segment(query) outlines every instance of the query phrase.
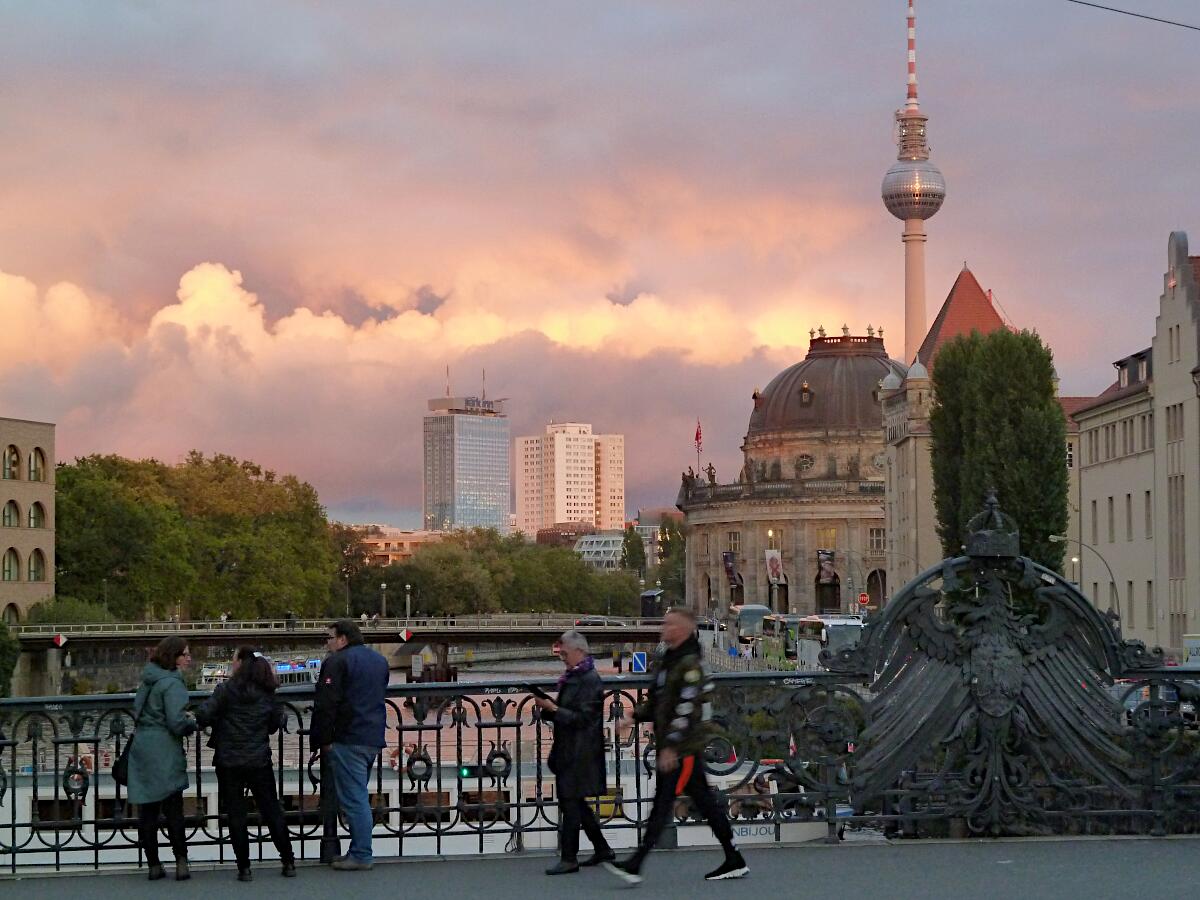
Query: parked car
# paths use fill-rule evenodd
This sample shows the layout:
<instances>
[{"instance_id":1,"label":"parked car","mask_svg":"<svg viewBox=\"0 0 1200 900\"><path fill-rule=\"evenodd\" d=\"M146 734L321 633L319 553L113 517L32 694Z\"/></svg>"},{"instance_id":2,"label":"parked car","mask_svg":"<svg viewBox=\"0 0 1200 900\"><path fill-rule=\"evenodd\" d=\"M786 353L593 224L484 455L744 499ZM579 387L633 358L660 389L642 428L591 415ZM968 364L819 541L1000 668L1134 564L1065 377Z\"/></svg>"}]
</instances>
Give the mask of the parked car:
<instances>
[{"instance_id":1,"label":"parked car","mask_svg":"<svg viewBox=\"0 0 1200 900\"><path fill-rule=\"evenodd\" d=\"M1168 684L1150 685L1127 681L1119 681L1108 687L1109 694L1121 707L1121 722L1131 728L1140 720L1148 718L1168 727L1178 724L1190 729L1200 729L1200 717L1198 717L1194 698L1182 699L1176 687ZM1157 693L1152 699L1152 691Z\"/></svg>"}]
</instances>

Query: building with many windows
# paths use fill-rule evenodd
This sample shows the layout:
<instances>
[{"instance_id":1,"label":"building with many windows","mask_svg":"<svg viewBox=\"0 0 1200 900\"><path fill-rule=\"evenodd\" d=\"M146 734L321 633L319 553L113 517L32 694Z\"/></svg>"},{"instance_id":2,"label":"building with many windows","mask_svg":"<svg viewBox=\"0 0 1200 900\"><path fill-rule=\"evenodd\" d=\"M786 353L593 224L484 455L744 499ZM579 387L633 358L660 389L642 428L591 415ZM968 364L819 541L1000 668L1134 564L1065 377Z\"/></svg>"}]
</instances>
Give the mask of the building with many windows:
<instances>
[{"instance_id":1,"label":"building with many windows","mask_svg":"<svg viewBox=\"0 0 1200 900\"><path fill-rule=\"evenodd\" d=\"M445 397L428 401L429 412L424 418L423 524L427 532L476 527L493 528L503 533L508 532L510 516L510 430L501 402L473 397Z\"/></svg>"},{"instance_id":2,"label":"building with many windows","mask_svg":"<svg viewBox=\"0 0 1200 900\"><path fill-rule=\"evenodd\" d=\"M1116 380L1097 399L1077 411L1081 441L1079 498L1082 545L1076 545L1080 587L1098 607L1119 613L1124 635L1181 655L1184 637L1200 624L1200 361L1200 256L1188 256L1187 234L1175 231L1168 239L1168 262L1151 346L1115 362Z\"/></svg>"},{"instance_id":3,"label":"building with many windows","mask_svg":"<svg viewBox=\"0 0 1200 900\"><path fill-rule=\"evenodd\" d=\"M593 434L590 423L550 423L543 434L515 438L514 462L517 529L531 539L540 531L558 523L577 522L590 524L597 530L621 529L624 524L624 435Z\"/></svg>"},{"instance_id":4,"label":"building with many windows","mask_svg":"<svg viewBox=\"0 0 1200 900\"><path fill-rule=\"evenodd\" d=\"M0 601L0 612L7 623L23 620L31 606L53 596L55 564L55 430L54 424L0 418Z\"/></svg>"},{"instance_id":5,"label":"building with many windows","mask_svg":"<svg viewBox=\"0 0 1200 900\"><path fill-rule=\"evenodd\" d=\"M623 532L608 532L585 535L576 540L573 551L591 568L602 571L614 571L620 568L623 545Z\"/></svg>"}]
</instances>

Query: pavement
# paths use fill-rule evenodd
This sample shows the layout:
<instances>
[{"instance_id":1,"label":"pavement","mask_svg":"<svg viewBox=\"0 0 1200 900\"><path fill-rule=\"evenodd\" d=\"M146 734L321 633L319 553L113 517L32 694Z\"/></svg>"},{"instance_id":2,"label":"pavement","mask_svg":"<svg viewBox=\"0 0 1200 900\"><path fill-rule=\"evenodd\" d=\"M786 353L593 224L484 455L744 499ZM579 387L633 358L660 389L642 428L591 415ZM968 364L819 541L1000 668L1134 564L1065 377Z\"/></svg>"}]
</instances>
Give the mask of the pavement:
<instances>
[{"instance_id":1,"label":"pavement","mask_svg":"<svg viewBox=\"0 0 1200 900\"><path fill-rule=\"evenodd\" d=\"M973 897L999 900L1041 898L1103 900L1141 896L1181 898L1197 894L1199 838L1183 837L884 842L833 846L820 844L745 850L751 873L742 880L706 883L702 874L720 863L720 851L683 849L654 852L643 869L644 883L630 889L599 868L549 879L542 872L555 858L542 853L497 857L380 861L370 872L339 872L314 864L301 864L297 879L281 879L277 864L261 863L251 884L237 882L234 866L197 867L190 882L148 882L144 872L82 872L0 879L0 895L32 900L47 898L120 898L124 900L227 897L260 900L352 896L357 900L404 897L410 900L526 900L552 891L575 900L617 897L630 891L660 898L759 898L770 897L885 898L889 900Z\"/></svg>"}]
</instances>

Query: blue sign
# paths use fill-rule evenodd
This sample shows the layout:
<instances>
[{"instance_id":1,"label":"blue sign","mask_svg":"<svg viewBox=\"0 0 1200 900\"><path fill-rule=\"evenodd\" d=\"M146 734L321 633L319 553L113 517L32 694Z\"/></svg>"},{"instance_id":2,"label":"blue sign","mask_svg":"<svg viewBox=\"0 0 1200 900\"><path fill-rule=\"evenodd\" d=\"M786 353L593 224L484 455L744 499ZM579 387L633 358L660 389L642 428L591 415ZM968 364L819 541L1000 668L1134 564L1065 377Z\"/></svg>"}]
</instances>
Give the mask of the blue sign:
<instances>
[{"instance_id":1,"label":"blue sign","mask_svg":"<svg viewBox=\"0 0 1200 900\"><path fill-rule=\"evenodd\" d=\"M637 674L643 674L647 672L647 653L644 651L636 651L632 653L632 661L631 672Z\"/></svg>"}]
</instances>

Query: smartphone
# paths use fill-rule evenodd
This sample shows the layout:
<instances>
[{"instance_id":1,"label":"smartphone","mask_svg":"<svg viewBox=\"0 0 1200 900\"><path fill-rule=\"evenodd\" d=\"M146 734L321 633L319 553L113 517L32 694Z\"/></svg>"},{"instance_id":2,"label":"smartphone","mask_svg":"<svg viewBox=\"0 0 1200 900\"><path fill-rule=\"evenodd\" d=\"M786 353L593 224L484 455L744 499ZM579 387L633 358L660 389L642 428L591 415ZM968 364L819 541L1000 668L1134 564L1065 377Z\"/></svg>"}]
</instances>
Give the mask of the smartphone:
<instances>
[{"instance_id":1,"label":"smartphone","mask_svg":"<svg viewBox=\"0 0 1200 900\"><path fill-rule=\"evenodd\" d=\"M543 699L552 699L552 697L539 687L530 685L527 690L536 697Z\"/></svg>"}]
</instances>

